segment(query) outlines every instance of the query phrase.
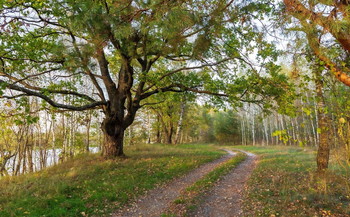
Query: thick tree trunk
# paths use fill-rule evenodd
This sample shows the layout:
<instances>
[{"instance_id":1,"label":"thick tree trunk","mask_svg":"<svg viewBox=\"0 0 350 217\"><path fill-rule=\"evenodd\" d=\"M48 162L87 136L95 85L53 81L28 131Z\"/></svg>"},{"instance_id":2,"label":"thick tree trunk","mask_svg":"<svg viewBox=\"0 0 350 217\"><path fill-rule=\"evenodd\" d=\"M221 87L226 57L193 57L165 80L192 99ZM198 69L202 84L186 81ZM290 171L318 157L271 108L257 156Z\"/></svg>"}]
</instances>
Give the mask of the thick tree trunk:
<instances>
[{"instance_id":1,"label":"thick tree trunk","mask_svg":"<svg viewBox=\"0 0 350 217\"><path fill-rule=\"evenodd\" d=\"M124 134L125 130L121 124L117 124L117 122L113 120L113 118L106 117L102 124L102 130L104 134L104 145L102 155L108 158L111 158L124 156L123 146L124 138Z\"/></svg>"},{"instance_id":2,"label":"thick tree trunk","mask_svg":"<svg viewBox=\"0 0 350 217\"><path fill-rule=\"evenodd\" d=\"M124 156L123 148L124 132L124 131L115 136L111 136L107 134L105 134L105 142L103 151L103 155L107 157L117 157Z\"/></svg>"},{"instance_id":3,"label":"thick tree trunk","mask_svg":"<svg viewBox=\"0 0 350 217\"><path fill-rule=\"evenodd\" d=\"M328 168L329 157L330 151L329 144L328 133L326 130L327 125L326 123L326 119L321 116L320 115L319 124L319 128L321 129L319 145L317 153L317 171L322 173L323 172Z\"/></svg>"},{"instance_id":4,"label":"thick tree trunk","mask_svg":"<svg viewBox=\"0 0 350 217\"><path fill-rule=\"evenodd\" d=\"M133 70L130 64L126 59L124 61L119 72L119 77L118 88L115 89L115 84L111 84L111 86L107 90L109 94L110 98L109 104L104 108L105 118L102 124L102 130L104 134L105 141L104 142L103 155L108 158L111 158L124 156L123 146L124 140L124 135L125 129L131 125L135 117L136 112L139 107L139 100L132 101L132 96L130 91L133 81L132 76Z\"/></svg>"},{"instance_id":5,"label":"thick tree trunk","mask_svg":"<svg viewBox=\"0 0 350 217\"><path fill-rule=\"evenodd\" d=\"M316 86L317 104L318 126L319 130L320 128L319 141L317 155L317 172L322 173L328 168L330 149L328 134L329 134L328 130L327 121L327 116L325 112L325 104L323 94L323 84L320 72L316 71L315 72L315 82Z\"/></svg>"},{"instance_id":6,"label":"thick tree trunk","mask_svg":"<svg viewBox=\"0 0 350 217\"><path fill-rule=\"evenodd\" d=\"M134 95L132 94L131 89L133 85L133 75L134 71L131 65L132 58L125 54L121 54L121 66L117 77L118 81L117 84L114 82L109 71L108 62L105 56L103 49L97 49L97 58L99 63L101 74L104 78L103 79L109 99L107 105L103 106L103 111L105 115L105 119L102 123L101 127L104 134L104 145L102 153L106 158L111 158L124 156L123 148L124 136L125 131L133 122L137 111L140 107L140 103L143 86L141 84ZM144 71L146 67L144 63L142 67Z\"/></svg>"}]
</instances>

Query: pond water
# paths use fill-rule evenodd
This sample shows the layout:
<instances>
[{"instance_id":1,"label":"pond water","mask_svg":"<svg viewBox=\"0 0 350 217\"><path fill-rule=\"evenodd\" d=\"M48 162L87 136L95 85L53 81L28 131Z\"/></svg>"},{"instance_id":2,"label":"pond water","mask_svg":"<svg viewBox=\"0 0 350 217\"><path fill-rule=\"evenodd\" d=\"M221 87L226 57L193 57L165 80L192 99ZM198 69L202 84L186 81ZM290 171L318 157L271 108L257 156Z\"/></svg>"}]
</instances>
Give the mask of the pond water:
<instances>
[{"instance_id":1,"label":"pond water","mask_svg":"<svg viewBox=\"0 0 350 217\"><path fill-rule=\"evenodd\" d=\"M33 170L36 171L43 169L42 166L41 159L42 159L41 155L46 155L46 161L43 163L47 166L45 168L53 165L58 163L62 150L63 149L49 149L45 151L47 152L41 151L43 152L37 151L33 151L32 160L33 158ZM18 162L18 158L14 157L10 158L12 159L9 159L6 165L6 169L10 176L14 173L14 164ZM100 151L98 147L90 147L89 149L90 153L96 153ZM23 164L21 164L20 169L20 173L23 173ZM28 167L28 161L26 166Z\"/></svg>"}]
</instances>

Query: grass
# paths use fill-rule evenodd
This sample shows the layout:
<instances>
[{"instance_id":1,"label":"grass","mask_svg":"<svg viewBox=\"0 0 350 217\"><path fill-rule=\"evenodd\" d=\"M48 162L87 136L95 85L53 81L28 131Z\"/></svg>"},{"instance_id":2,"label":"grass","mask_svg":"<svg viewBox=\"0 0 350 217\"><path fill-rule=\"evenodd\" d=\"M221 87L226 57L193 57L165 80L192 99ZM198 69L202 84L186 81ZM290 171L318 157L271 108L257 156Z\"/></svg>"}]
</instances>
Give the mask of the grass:
<instances>
[{"instance_id":1,"label":"grass","mask_svg":"<svg viewBox=\"0 0 350 217\"><path fill-rule=\"evenodd\" d=\"M204 163L211 161L221 156L225 153L216 149L215 147L207 145L180 145L176 146L162 145L143 145L141 146L126 147L126 153L129 158L124 159L110 160L105 160L97 155L81 156L59 165L35 173L14 177L9 177L0 179L0 216L105 216L124 205L131 200L144 193L145 191L170 180L175 177L182 175Z\"/></svg>"},{"instance_id":2,"label":"grass","mask_svg":"<svg viewBox=\"0 0 350 217\"><path fill-rule=\"evenodd\" d=\"M237 148L255 153L260 156L260 163L253 173L249 183L248 190L244 202L244 210L247 216L346 216L350 216L350 197L349 192L346 186L349 181L344 172L331 170L325 175L321 177L315 173L316 168L315 157L315 151L306 149L289 147L266 147L238 146ZM331 166L336 163L331 161Z\"/></svg>"},{"instance_id":3,"label":"grass","mask_svg":"<svg viewBox=\"0 0 350 217\"><path fill-rule=\"evenodd\" d=\"M195 210L198 205L201 201L201 199L210 188L225 175L229 173L233 168L237 167L240 163L246 159L246 155L241 153L232 158L226 162L222 164L206 175L201 179L197 181L192 185L187 188L184 192L182 192L181 196L174 201L172 206L164 216L185 216L192 211Z\"/></svg>"}]
</instances>

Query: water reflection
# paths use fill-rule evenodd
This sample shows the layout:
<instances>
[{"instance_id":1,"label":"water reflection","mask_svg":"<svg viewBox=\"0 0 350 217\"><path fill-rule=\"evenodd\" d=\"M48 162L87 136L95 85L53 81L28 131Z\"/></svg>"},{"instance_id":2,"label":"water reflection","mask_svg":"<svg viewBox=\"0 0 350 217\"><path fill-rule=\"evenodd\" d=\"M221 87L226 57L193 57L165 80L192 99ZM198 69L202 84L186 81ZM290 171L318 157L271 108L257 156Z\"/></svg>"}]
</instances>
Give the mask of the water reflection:
<instances>
[{"instance_id":1,"label":"water reflection","mask_svg":"<svg viewBox=\"0 0 350 217\"><path fill-rule=\"evenodd\" d=\"M43 151L37 150L39 151L33 151L32 156L33 171L38 171L42 169L56 164L60 161L60 157L62 157L62 149L50 149ZM14 156L8 160L5 167L9 175L13 175L16 170L18 166L18 157ZM30 168L29 167L28 157L26 157L27 160L24 166L23 163L23 159L18 168L19 172L17 173L21 174L30 170L22 171L26 168ZM90 153L96 153L100 151L98 147L90 147L89 149Z\"/></svg>"}]
</instances>

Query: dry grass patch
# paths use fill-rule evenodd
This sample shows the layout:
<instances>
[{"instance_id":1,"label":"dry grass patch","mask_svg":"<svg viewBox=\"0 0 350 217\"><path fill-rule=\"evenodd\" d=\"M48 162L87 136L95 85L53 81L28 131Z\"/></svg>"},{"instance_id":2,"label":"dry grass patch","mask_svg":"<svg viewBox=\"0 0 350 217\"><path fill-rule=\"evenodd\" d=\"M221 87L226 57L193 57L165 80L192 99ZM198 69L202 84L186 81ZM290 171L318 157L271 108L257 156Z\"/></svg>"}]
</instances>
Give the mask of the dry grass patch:
<instances>
[{"instance_id":1,"label":"dry grass patch","mask_svg":"<svg viewBox=\"0 0 350 217\"><path fill-rule=\"evenodd\" d=\"M244 209L247 216L296 216L300 217L305 216L350 216L350 196L346 186L347 179L345 172L331 170L325 175L321 177L315 173L316 168L315 159L315 151L313 150L294 147L263 147L242 146L237 147L260 155L260 162L258 166L251 177L245 198L245 205Z\"/></svg>"}]
</instances>

